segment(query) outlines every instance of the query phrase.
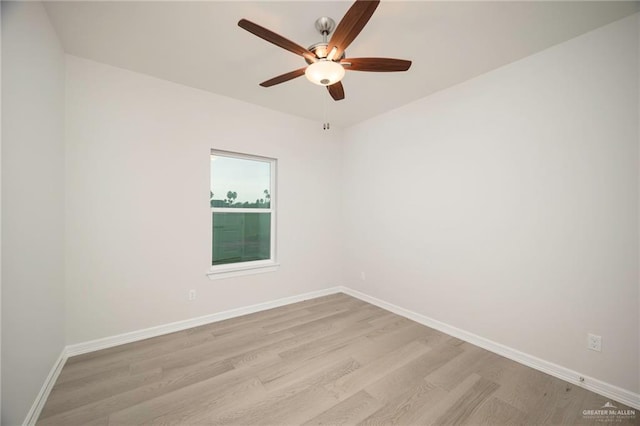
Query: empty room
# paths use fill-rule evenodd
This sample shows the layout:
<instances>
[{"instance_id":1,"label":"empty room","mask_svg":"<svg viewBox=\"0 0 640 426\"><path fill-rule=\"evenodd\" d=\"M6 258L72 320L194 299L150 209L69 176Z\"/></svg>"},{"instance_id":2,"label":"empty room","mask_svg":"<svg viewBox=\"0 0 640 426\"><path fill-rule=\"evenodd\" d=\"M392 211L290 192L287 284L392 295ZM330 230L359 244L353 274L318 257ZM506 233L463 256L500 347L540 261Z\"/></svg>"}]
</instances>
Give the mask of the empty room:
<instances>
[{"instance_id":1,"label":"empty room","mask_svg":"<svg viewBox=\"0 0 640 426\"><path fill-rule=\"evenodd\" d=\"M0 409L2 426L142 425L640 425L640 2L634 1L93 1L1 1L1 317Z\"/></svg>"}]
</instances>

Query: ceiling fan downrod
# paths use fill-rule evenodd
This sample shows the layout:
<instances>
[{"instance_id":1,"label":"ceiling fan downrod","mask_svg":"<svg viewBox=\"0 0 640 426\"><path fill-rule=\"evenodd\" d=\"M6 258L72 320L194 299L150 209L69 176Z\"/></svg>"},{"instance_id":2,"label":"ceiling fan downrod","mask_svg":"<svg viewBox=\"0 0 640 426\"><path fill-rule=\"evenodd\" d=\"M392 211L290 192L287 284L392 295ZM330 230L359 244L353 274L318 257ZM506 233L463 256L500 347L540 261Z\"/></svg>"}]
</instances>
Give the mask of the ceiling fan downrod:
<instances>
[{"instance_id":1,"label":"ceiling fan downrod","mask_svg":"<svg viewBox=\"0 0 640 426\"><path fill-rule=\"evenodd\" d=\"M327 43L328 39L328 35L335 29L335 22L332 18L328 17L319 17L315 22L315 27L318 32L322 35L323 39L323 43Z\"/></svg>"},{"instance_id":2,"label":"ceiling fan downrod","mask_svg":"<svg viewBox=\"0 0 640 426\"><path fill-rule=\"evenodd\" d=\"M322 36L322 41L314 44L308 47L308 50L314 54L318 58L322 59L327 58L330 53L327 51L328 41L328 36L334 31L336 24L332 18L328 17L320 17L315 22L315 28ZM311 64L315 61L305 57L306 63ZM340 58L331 58L340 60L345 57L344 51Z\"/></svg>"}]
</instances>

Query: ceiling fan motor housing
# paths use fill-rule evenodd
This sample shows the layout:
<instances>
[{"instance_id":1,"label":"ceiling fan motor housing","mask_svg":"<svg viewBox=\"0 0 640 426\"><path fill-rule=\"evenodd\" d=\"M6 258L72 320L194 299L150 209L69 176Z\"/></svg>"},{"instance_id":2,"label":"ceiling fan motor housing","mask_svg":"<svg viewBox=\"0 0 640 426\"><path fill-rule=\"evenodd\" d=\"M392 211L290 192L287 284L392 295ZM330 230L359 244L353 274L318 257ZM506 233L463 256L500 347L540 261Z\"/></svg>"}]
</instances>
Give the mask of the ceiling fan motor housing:
<instances>
[{"instance_id":1,"label":"ceiling fan motor housing","mask_svg":"<svg viewBox=\"0 0 640 426\"><path fill-rule=\"evenodd\" d=\"M315 22L315 27L318 32L322 35L323 41L312 45L308 48L316 57L321 59L326 58L328 54L327 49L328 44L327 39L329 34L334 30L336 25L334 20L329 17L319 17ZM334 58L333 61L339 61L345 57L345 53L343 52L340 58ZM305 61L310 65L314 62L305 57Z\"/></svg>"},{"instance_id":2,"label":"ceiling fan motor housing","mask_svg":"<svg viewBox=\"0 0 640 426\"><path fill-rule=\"evenodd\" d=\"M312 45L307 49L312 52L317 58L325 58L328 54L327 50L328 42L320 42ZM334 61L339 61L345 58L346 52L343 51L342 55L338 58L334 58ZM305 57L306 64L311 64L314 62L309 59Z\"/></svg>"}]
</instances>

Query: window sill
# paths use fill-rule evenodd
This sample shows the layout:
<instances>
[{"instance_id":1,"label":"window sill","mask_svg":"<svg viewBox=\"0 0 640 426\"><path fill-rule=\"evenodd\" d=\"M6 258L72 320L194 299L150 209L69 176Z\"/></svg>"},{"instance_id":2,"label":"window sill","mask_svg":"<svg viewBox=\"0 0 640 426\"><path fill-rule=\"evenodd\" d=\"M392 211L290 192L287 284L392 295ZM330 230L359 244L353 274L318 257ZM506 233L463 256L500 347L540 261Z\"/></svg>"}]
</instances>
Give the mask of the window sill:
<instances>
[{"instance_id":1,"label":"window sill","mask_svg":"<svg viewBox=\"0 0 640 426\"><path fill-rule=\"evenodd\" d=\"M277 263L272 263L264 265L244 266L246 267L241 266L225 269L212 270L206 273L209 279L214 280L223 279L256 274L276 271L280 265Z\"/></svg>"}]
</instances>

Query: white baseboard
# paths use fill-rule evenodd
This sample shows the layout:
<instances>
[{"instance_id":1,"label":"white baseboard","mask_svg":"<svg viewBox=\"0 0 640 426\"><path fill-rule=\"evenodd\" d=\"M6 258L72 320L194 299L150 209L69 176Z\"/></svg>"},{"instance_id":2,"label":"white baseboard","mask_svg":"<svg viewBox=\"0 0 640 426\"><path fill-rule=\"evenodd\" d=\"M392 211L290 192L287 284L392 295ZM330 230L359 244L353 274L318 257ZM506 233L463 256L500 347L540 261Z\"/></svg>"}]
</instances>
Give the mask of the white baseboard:
<instances>
[{"instance_id":1,"label":"white baseboard","mask_svg":"<svg viewBox=\"0 0 640 426\"><path fill-rule=\"evenodd\" d=\"M333 287L325 289L270 301L185 320L103 338L66 346L53 366L25 419L22 426L31 426L35 424L58 377L68 357L78 355L150 338L203 325L249 314L328 295L342 292L342 287Z\"/></svg>"},{"instance_id":2,"label":"white baseboard","mask_svg":"<svg viewBox=\"0 0 640 426\"><path fill-rule=\"evenodd\" d=\"M23 423L24 426L31 426L35 425L49 395L67 359L66 348L64 348L54 364L29 411Z\"/></svg>"},{"instance_id":3,"label":"white baseboard","mask_svg":"<svg viewBox=\"0 0 640 426\"><path fill-rule=\"evenodd\" d=\"M525 353L439 321L346 287L338 286L330 288L225 311L190 319L67 346L58 358L41 389L26 418L24 424L30 426L35 424L50 392L68 357L150 338L207 324L278 307L298 302L341 292L422 324L490 351L522 364L589 390L616 401L640 410L640 394L632 392ZM582 376L584 382L579 381Z\"/></svg>"},{"instance_id":4,"label":"white baseboard","mask_svg":"<svg viewBox=\"0 0 640 426\"><path fill-rule=\"evenodd\" d=\"M447 324L357 291L346 287L341 287L342 292L419 323L470 343L497 354L542 372L574 384L616 401L640 410L640 394L632 392L561 366L525 353ZM585 379L581 383L580 378Z\"/></svg>"},{"instance_id":5,"label":"white baseboard","mask_svg":"<svg viewBox=\"0 0 640 426\"><path fill-rule=\"evenodd\" d=\"M232 318L278 307L302 301L340 292L343 290L340 286L321 290L252 305L194 318L175 322L144 329L67 346L66 351L67 356L73 356L121 345L179 331L204 325Z\"/></svg>"}]
</instances>

